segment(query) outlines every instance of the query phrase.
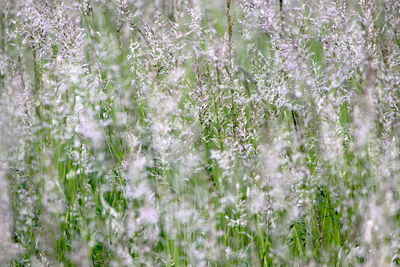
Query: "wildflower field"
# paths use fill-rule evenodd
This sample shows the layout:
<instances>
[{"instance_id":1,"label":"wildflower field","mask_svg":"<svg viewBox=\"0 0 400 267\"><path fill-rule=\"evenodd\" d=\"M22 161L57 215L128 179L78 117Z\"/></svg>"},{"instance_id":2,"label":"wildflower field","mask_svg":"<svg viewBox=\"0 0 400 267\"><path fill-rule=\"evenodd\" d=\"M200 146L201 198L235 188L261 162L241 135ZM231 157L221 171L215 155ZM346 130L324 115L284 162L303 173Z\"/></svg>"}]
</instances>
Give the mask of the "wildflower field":
<instances>
[{"instance_id":1,"label":"wildflower field","mask_svg":"<svg viewBox=\"0 0 400 267\"><path fill-rule=\"evenodd\" d=\"M356 266L400 266L400 0L0 0L0 266Z\"/></svg>"}]
</instances>

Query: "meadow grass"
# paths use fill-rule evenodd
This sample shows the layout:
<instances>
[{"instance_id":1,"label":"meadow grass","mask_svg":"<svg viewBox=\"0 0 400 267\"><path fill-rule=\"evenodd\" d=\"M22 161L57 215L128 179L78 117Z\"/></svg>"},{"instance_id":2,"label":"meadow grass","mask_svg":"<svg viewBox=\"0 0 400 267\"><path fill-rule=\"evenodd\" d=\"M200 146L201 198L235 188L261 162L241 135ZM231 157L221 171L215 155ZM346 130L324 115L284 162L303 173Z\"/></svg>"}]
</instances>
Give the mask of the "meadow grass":
<instances>
[{"instance_id":1,"label":"meadow grass","mask_svg":"<svg viewBox=\"0 0 400 267\"><path fill-rule=\"evenodd\" d=\"M30 0L22 1L0 0L0 266L397 266L400 262L400 160L400 2L396 0L327 1L321 0L284 1L261 0L134 0Z\"/></svg>"}]
</instances>

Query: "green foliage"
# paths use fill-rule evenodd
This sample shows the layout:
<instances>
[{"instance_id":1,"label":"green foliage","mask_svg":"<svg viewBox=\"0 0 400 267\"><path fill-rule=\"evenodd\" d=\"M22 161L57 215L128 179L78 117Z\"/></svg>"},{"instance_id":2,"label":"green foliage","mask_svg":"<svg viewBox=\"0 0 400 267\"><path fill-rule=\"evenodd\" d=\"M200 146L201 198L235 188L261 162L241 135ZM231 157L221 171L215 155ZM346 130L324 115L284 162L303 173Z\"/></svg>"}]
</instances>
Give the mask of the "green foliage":
<instances>
[{"instance_id":1,"label":"green foliage","mask_svg":"<svg viewBox=\"0 0 400 267\"><path fill-rule=\"evenodd\" d=\"M0 1L0 67L0 250L0 266L350 266L380 266L399 265L400 242L399 181L399 65L398 1L302 1L290 3L285 1L102 1Z\"/></svg>"}]
</instances>

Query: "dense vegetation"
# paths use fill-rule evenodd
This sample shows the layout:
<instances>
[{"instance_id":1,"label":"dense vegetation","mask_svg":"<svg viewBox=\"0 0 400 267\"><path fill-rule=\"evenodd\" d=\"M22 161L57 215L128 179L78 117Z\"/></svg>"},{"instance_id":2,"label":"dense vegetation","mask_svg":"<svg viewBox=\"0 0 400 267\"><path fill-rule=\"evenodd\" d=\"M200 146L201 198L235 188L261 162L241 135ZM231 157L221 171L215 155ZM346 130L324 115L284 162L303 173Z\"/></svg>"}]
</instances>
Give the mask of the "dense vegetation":
<instances>
[{"instance_id":1,"label":"dense vegetation","mask_svg":"<svg viewBox=\"0 0 400 267\"><path fill-rule=\"evenodd\" d=\"M85 0L0 0L0 266L360 266L397 266L400 262L400 2L395 0Z\"/></svg>"}]
</instances>

